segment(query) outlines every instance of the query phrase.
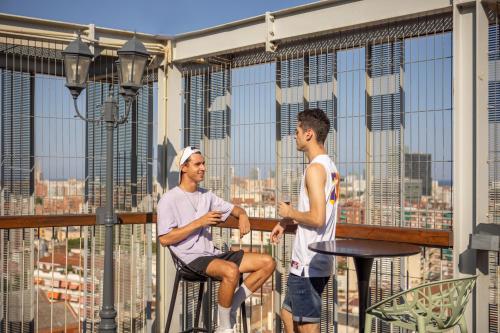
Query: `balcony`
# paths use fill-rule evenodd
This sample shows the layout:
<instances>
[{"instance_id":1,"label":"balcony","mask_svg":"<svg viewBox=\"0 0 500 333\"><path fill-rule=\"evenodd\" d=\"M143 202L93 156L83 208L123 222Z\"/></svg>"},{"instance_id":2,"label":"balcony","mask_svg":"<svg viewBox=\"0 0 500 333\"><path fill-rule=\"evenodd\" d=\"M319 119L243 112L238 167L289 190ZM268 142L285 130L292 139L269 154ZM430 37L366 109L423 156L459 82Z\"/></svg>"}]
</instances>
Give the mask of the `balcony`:
<instances>
[{"instance_id":1,"label":"balcony","mask_svg":"<svg viewBox=\"0 0 500 333\"><path fill-rule=\"evenodd\" d=\"M0 222L3 228L2 259L3 295L5 302L5 316L2 322L2 329L11 332L23 331L52 332L95 330L99 322L98 313L102 296L102 269L103 261L102 226L95 225L95 216L90 215L0 217ZM120 214L120 225L116 227L115 249L115 301L118 313L119 331L148 331L153 327L157 309L156 244L152 239L156 215L139 213ZM452 233L448 231L425 230L340 224L337 233L338 237L412 242L426 247L425 254L387 264L387 260L378 260L375 265L376 272L387 266L390 270L376 275L370 296L374 301L394 291L395 278L403 280L410 287L427 279L419 269L411 268L413 264L421 265L430 264L440 277L448 277L446 271L441 271L442 261L449 262L442 253L452 245ZM217 243L224 245L223 238L216 235L225 234L231 246L253 252L270 253L280 264L272 278L246 302L250 331L274 332L274 311L285 290L285 273L289 264L286 251L295 231L290 228L281 247L272 246L264 242L265 237L277 221L273 219L251 218L252 234L247 241L235 242L237 225L236 220L230 220L221 227L212 228ZM333 326L342 331L357 327L357 292L353 262L340 257L337 262L336 278L332 280L324 297L325 306L323 327L328 332ZM187 330L192 324L197 288L189 283L184 283L179 293L182 306L182 328ZM332 295L336 295L337 302L331 302Z\"/></svg>"},{"instance_id":2,"label":"balcony","mask_svg":"<svg viewBox=\"0 0 500 333\"><path fill-rule=\"evenodd\" d=\"M500 222L498 195L499 93L500 28L498 8L487 1L456 1L365 0L357 1L327 1L266 14L201 31L165 38L145 33L136 34L151 55L139 93L131 109L130 121L117 128L114 136L113 201L121 222L114 227L114 286L118 332L163 331L173 279L171 258L156 242L156 204L161 195L179 183L173 158L184 145L199 146L209 166L203 186L226 200L244 207L251 217L253 232L240 240L233 220L212 230L217 247L270 253L279 264L273 277L246 302L252 332L282 332L279 309L285 290L294 231L290 230L279 246L269 244L269 231L277 220L276 205L285 195L296 205L306 159L296 148L294 136L297 112L311 106L324 109L332 124L325 147L342 174L337 237L411 242L424 248L420 256L375 260L370 287L371 302L424 282L460 276L465 270L476 273L476 264L484 260L489 266L481 274L466 318L472 332L498 332L499 275L497 251L477 253L469 249L469 239L479 224ZM102 303L104 232L95 217L97 208L106 204L104 181L106 177L105 130L101 124L87 124L74 117L72 99L64 85L64 61L61 53L78 31L96 56L89 70L88 85L76 103L87 118L100 118L101 106L110 92L118 93L116 67L117 51L134 33L101 27L0 14L0 332L96 331L99 325L99 310ZM321 332L356 332L359 307L354 266L349 259L340 257L323 298ZM192 327L195 287L187 283L179 290L173 332ZM396 329L376 321L374 332L391 332ZM125 114L125 104L120 103L118 114Z\"/></svg>"}]
</instances>

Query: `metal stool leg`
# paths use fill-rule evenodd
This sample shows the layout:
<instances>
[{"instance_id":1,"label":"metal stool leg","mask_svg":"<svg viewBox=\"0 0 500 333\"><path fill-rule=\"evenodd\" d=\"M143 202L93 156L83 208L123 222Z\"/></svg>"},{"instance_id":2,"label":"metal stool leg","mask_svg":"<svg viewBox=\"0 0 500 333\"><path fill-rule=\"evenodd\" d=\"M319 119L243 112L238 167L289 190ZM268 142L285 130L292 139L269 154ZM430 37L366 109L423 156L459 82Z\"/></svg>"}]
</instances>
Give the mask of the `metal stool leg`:
<instances>
[{"instance_id":1,"label":"metal stool leg","mask_svg":"<svg viewBox=\"0 0 500 333\"><path fill-rule=\"evenodd\" d=\"M174 308L180 280L180 276L178 272L176 272L173 291L172 292L171 298L168 315L166 324L165 329L165 333L169 333Z\"/></svg>"},{"instance_id":2,"label":"metal stool leg","mask_svg":"<svg viewBox=\"0 0 500 333\"><path fill-rule=\"evenodd\" d=\"M247 322L246 310L245 301L243 301L240 308L241 314L241 318L243 326L243 329L244 333L248 333ZM241 274L239 282L240 288L243 283L243 274Z\"/></svg>"},{"instance_id":3,"label":"metal stool leg","mask_svg":"<svg viewBox=\"0 0 500 333\"><path fill-rule=\"evenodd\" d=\"M199 281L199 289L197 305L195 314L195 318L193 323L193 327L188 329L181 332L179 333L190 333L205 332L209 332L207 328L201 327L199 323L200 319L201 308L203 307L203 317L204 325L206 325L206 319L205 321L206 315L206 299L203 294L204 290L204 286L205 282L201 281L200 283Z\"/></svg>"},{"instance_id":4,"label":"metal stool leg","mask_svg":"<svg viewBox=\"0 0 500 333\"><path fill-rule=\"evenodd\" d=\"M209 277L207 281L208 285L208 297L207 308L208 322L208 326L207 328L209 333L213 332L212 331L212 306L213 288L212 279L210 278Z\"/></svg>"},{"instance_id":5,"label":"metal stool leg","mask_svg":"<svg viewBox=\"0 0 500 333\"><path fill-rule=\"evenodd\" d=\"M241 314L243 327L243 331L244 333L248 333L247 323L246 308L245 303L244 301L241 305Z\"/></svg>"},{"instance_id":6,"label":"metal stool leg","mask_svg":"<svg viewBox=\"0 0 500 333\"><path fill-rule=\"evenodd\" d=\"M199 326L199 321L203 296L204 287L204 283L199 283L199 293L196 311L194 324L195 328L195 331L197 331Z\"/></svg>"}]
</instances>

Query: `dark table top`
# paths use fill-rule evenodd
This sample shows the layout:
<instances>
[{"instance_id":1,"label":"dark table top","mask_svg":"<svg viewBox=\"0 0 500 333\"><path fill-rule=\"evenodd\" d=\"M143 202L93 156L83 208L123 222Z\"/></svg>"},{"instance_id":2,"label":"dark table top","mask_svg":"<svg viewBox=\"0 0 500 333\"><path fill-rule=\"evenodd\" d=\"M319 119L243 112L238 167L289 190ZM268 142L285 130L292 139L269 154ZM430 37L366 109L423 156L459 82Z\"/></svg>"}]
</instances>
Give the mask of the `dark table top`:
<instances>
[{"instance_id":1,"label":"dark table top","mask_svg":"<svg viewBox=\"0 0 500 333\"><path fill-rule=\"evenodd\" d=\"M387 257L393 257L413 255L421 252L421 247L412 244L372 240L341 239L332 241L314 243L309 245L309 249L319 253L332 255L356 257L364 258Z\"/></svg>"}]
</instances>

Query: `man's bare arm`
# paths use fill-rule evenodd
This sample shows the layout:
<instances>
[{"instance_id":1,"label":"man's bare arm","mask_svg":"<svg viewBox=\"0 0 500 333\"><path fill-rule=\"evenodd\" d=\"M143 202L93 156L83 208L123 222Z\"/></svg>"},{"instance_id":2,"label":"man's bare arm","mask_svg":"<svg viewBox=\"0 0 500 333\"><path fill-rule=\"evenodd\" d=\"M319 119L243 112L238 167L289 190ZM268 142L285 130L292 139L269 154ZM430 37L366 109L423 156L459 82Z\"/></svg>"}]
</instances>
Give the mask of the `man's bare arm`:
<instances>
[{"instance_id":1,"label":"man's bare arm","mask_svg":"<svg viewBox=\"0 0 500 333\"><path fill-rule=\"evenodd\" d=\"M308 168L306 172L306 186L309 199L310 210L306 212L300 212L288 205L281 203L279 208L281 217L293 219L298 223L309 227L320 228L325 224L326 212L326 200L324 191L326 180L326 173L324 168L321 164L313 163Z\"/></svg>"},{"instance_id":2,"label":"man's bare arm","mask_svg":"<svg viewBox=\"0 0 500 333\"><path fill-rule=\"evenodd\" d=\"M239 224L240 238L241 238L245 235L250 232L251 227L250 226L249 219L244 209L238 206L234 206L233 210L231 211L231 215L239 219Z\"/></svg>"},{"instance_id":3,"label":"man's bare arm","mask_svg":"<svg viewBox=\"0 0 500 333\"><path fill-rule=\"evenodd\" d=\"M245 210L242 208L238 206L234 206L234 207L230 214L231 215L236 218L240 218L240 215L245 214L243 215L247 215Z\"/></svg>"}]
</instances>

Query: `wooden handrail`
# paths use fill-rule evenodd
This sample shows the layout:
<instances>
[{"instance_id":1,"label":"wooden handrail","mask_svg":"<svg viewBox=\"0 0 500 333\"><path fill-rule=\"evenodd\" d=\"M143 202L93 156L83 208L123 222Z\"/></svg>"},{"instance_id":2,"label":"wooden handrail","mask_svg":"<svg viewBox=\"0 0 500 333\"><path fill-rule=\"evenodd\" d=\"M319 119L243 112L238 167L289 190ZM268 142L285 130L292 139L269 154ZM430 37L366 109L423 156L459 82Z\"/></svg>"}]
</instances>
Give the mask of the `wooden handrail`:
<instances>
[{"instance_id":1,"label":"wooden handrail","mask_svg":"<svg viewBox=\"0 0 500 333\"><path fill-rule=\"evenodd\" d=\"M0 229L40 228L51 227L87 226L91 226L96 225L96 214L73 214L71 215L30 215L8 216L0 216ZM156 223L156 213L119 213L118 218L121 224L137 224Z\"/></svg>"},{"instance_id":2,"label":"wooden handrail","mask_svg":"<svg viewBox=\"0 0 500 333\"><path fill-rule=\"evenodd\" d=\"M402 242L411 243L423 246L443 248L448 248L453 246L453 232L450 230L421 229L350 224L338 223L336 230L336 236L340 238L348 238ZM92 214L77 214L73 215L34 215L12 216L0 216L0 229L44 228L49 227L90 226L96 225L96 217ZM137 224L156 223L157 217L156 213L118 213L120 224ZM263 218L250 218L252 230L259 231L270 232L279 219ZM234 218L230 217L227 221L218 226L225 228L238 228L238 221ZM291 233L295 232L295 226L292 225L287 229L287 233Z\"/></svg>"},{"instance_id":3,"label":"wooden handrail","mask_svg":"<svg viewBox=\"0 0 500 333\"><path fill-rule=\"evenodd\" d=\"M376 240L411 243L424 246L444 248L453 247L453 232L450 230L444 230L422 229L398 227L390 227L371 225L363 225L338 223L336 227L336 237L341 238L347 238L371 240ZM279 219L257 218L250 218L252 230L263 231L271 231L275 224L279 222ZM221 226L232 228L238 228L237 219L231 218ZM287 232L291 233L295 232L296 227L291 225L287 228Z\"/></svg>"}]
</instances>

